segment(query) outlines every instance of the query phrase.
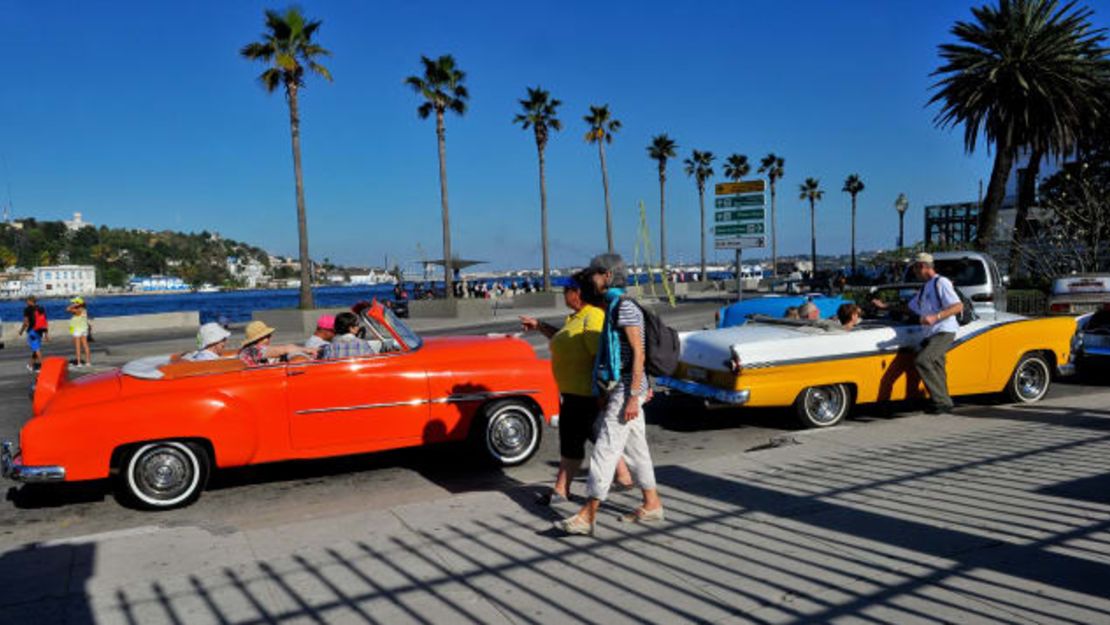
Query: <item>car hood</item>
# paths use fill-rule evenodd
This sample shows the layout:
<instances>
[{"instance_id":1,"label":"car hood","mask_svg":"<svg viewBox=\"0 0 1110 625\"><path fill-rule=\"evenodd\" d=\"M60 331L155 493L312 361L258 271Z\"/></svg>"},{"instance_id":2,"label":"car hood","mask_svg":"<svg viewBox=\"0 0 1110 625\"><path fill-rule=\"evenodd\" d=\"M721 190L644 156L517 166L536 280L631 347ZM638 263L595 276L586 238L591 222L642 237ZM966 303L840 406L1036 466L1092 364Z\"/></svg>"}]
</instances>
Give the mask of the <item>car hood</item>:
<instances>
[{"instance_id":1,"label":"car hood","mask_svg":"<svg viewBox=\"0 0 1110 625\"><path fill-rule=\"evenodd\" d=\"M462 336L430 337L424 338L420 352L436 360L450 360L461 359L465 360L492 359L536 359L537 357L531 346L525 341L513 335L496 334L483 336Z\"/></svg>"}]
</instances>

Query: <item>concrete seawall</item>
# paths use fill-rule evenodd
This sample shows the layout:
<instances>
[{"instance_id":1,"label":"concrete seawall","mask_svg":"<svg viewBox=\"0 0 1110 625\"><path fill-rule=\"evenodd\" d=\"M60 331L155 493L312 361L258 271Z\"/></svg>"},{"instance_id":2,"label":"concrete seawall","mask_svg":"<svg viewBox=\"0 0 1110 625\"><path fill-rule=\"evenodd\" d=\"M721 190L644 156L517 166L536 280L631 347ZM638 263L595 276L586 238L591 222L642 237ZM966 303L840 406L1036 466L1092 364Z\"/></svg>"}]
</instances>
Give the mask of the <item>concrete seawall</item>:
<instances>
[{"instance_id":1,"label":"concrete seawall","mask_svg":"<svg viewBox=\"0 0 1110 625\"><path fill-rule=\"evenodd\" d=\"M95 318L91 319L94 334L114 334L163 330L195 329L199 327L199 311L181 311L160 313ZM69 317L59 319L54 319L49 321L49 331L52 338L57 339L69 336ZM15 341L19 339L18 334L22 322L5 322L0 329L0 340Z\"/></svg>"}]
</instances>

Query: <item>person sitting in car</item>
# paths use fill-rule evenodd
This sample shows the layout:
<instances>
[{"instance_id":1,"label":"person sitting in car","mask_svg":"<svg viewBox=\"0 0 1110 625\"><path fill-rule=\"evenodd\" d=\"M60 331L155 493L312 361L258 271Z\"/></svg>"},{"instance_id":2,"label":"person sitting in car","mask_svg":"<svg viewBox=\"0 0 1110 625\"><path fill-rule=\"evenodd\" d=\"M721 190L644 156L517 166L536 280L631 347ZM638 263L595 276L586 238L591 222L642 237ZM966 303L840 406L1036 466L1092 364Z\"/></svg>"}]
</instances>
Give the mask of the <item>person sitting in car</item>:
<instances>
[{"instance_id":1,"label":"person sitting in car","mask_svg":"<svg viewBox=\"0 0 1110 625\"><path fill-rule=\"evenodd\" d=\"M816 304L811 301L807 301L799 307L799 318L806 320L816 320L820 319L820 311Z\"/></svg>"},{"instance_id":2,"label":"person sitting in car","mask_svg":"<svg viewBox=\"0 0 1110 625\"><path fill-rule=\"evenodd\" d=\"M216 322L209 322L201 326L198 332L197 339L198 350L182 355L180 360L189 361L208 361L220 359L231 333Z\"/></svg>"},{"instance_id":3,"label":"person sitting in car","mask_svg":"<svg viewBox=\"0 0 1110 625\"><path fill-rule=\"evenodd\" d=\"M255 320L247 324L245 331L245 337L238 354L239 358L249 366L259 366L273 363L281 359L295 356L314 357L314 352L299 345L271 345L272 335L276 330L261 321Z\"/></svg>"},{"instance_id":4,"label":"person sitting in car","mask_svg":"<svg viewBox=\"0 0 1110 625\"><path fill-rule=\"evenodd\" d=\"M335 337L330 344L324 347L323 359L340 359L380 353L382 345L381 341L364 339L358 336L360 328L358 316L351 312L343 312L335 316Z\"/></svg>"},{"instance_id":5,"label":"person sitting in car","mask_svg":"<svg viewBox=\"0 0 1110 625\"><path fill-rule=\"evenodd\" d=\"M853 330L859 323L861 319L861 310L859 306L853 303L846 303L839 306L837 312L837 318L844 330L849 331Z\"/></svg>"}]
</instances>

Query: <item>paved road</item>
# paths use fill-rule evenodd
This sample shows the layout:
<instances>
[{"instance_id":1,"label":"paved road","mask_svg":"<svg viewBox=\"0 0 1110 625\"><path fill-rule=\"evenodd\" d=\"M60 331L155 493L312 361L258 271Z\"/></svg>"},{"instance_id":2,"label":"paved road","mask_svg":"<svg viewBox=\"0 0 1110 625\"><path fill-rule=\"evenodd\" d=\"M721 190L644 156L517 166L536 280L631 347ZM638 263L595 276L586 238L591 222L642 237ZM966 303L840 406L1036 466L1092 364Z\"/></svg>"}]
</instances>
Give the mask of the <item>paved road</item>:
<instances>
[{"instance_id":1,"label":"paved road","mask_svg":"<svg viewBox=\"0 0 1110 625\"><path fill-rule=\"evenodd\" d=\"M196 526L218 532L277 526L295 519L322 518L372 507L385 509L399 504L435 500L454 494L495 489L526 496L552 477L558 453L555 432L548 429L538 456L525 466L499 471L478 467L464 447L415 449L321 461L292 462L216 473L202 499L193 507L154 515L125 508L115 500L106 482L31 488L9 488L0 507L0 547L149 525ZM774 437L797 430L788 410L704 410L697 402L661 397L648 410L649 436L658 463L680 466L687 462L766 447ZM19 357L7 352L0 359L0 437L13 438L30 411L26 388L29 378ZM183 334L152 342L149 336L107 341L109 354L95 357L108 366L148 350L187 349L192 336ZM713 305L699 304L668 313L668 322L681 329L699 328L711 319ZM852 425L865 427L871 421L899 417L877 414L873 408L856 414ZM512 322L498 322L468 329L468 333L504 332L516 329ZM1082 394L1093 389L1075 384L1056 385L1052 397ZM542 340L534 335L528 338L541 354L547 354ZM447 329L427 333L445 334Z\"/></svg>"}]
</instances>

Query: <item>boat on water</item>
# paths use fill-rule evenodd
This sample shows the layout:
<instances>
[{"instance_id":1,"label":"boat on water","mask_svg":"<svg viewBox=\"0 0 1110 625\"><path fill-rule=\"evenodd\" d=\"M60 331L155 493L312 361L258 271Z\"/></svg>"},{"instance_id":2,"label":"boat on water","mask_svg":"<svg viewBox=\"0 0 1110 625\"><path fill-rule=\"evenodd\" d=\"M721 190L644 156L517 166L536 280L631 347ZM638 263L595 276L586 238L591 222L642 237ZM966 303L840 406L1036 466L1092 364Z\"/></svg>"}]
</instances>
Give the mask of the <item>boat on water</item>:
<instances>
[{"instance_id":1,"label":"boat on water","mask_svg":"<svg viewBox=\"0 0 1110 625\"><path fill-rule=\"evenodd\" d=\"M219 292L223 289L210 283L205 283L194 289L196 293L214 293Z\"/></svg>"}]
</instances>

